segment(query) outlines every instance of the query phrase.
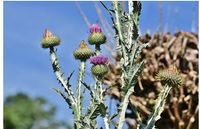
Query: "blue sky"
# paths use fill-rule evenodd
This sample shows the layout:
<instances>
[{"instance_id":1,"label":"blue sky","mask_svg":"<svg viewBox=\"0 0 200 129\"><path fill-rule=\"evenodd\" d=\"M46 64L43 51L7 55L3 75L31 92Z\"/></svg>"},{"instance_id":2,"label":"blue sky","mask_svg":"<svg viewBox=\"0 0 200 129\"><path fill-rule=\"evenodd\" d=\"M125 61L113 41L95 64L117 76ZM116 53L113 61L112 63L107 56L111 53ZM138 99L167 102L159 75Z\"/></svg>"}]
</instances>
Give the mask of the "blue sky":
<instances>
[{"instance_id":1,"label":"blue sky","mask_svg":"<svg viewBox=\"0 0 200 129\"><path fill-rule=\"evenodd\" d=\"M71 81L72 85L76 83L76 77L77 73L78 61L74 60L72 53L78 46L81 40L87 40L89 33L88 29L76 6L75 2L8 2L4 2L4 96L12 95L20 91L22 91L32 96L43 96L58 106L58 118L67 119L71 122L71 117L66 116L71 116L71 112L66 107L66 105L62 99L50 89L54 87L60 87L56 80L51 67L48 51L41 48L40 43L45 28L47 28L61 38L62 44L58 47L58 56L63 70L66 76L75 69L75 73ZM163 10L163 30L173 33L179 30L198 32L198 2L162 2ZM143 34L148 31L152 33L157 32L159 25L159 2L142 2L142 10L140 20L140 32ZM91 23L99 21L97 14L94 7L94 2L80 2L80 6L85 13ZM99 4L106 19L110 22L109 14ZM86 80L89 80L90 75L86 74ZM109 5L111 3L105 2Z\"/></svg>"}]
</instances>

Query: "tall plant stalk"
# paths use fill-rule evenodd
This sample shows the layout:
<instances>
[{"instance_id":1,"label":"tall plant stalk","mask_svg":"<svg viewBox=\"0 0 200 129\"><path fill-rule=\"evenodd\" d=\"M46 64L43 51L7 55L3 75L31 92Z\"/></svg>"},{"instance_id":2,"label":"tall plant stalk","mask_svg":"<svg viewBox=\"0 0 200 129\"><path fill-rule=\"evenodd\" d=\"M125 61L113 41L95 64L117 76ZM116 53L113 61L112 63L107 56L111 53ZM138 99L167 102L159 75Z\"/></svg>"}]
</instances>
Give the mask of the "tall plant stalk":
<instances>
[{"instance_id":1,"label":"tall plant stalk","mask_svg":"<svg viewBox=\"0 0 200 129\"><path fill-rule=\"evenodd\" d=\"M81 100L82 102L81 96L82 98L82 90L81 92L82 87L81 87L85 72L86 64L87 63L83 60L81 60L80 63L79 69L79 73L77 83L78 81L77 86L77 108L78 112L77 110L78 114L78 118L77 118L79 122L82 115L82 104ZM77 127L78 129L81 127Z\"/></svg>"},{"instance_id":2,"label":"tall plant stalk","mask_svg":"<svg viewBox=\"0 0 200 129\"><path fill-rule=\"evenodd\" d=\"M98 103L102 103L105 104L105 98L104 96L105 92L104 94L105 90L104 88L103 90L102 84L102 80L96 79L96 90L97 96L96 96L98 99ZM102 116L104 123L106 129L109 129L109 118L108 113L106 108L105 114L102 115Z\"/></svg>"},{"instance_id":3,"label":"tall plant stalk","mask_svg":"<svg viewBox=\"0 0 200 129\"><path fill-rule=\"evenodd\" d=\"M98 103L103 103L105 106L105 94L104 96L105 92L105 89L103 89L102 82L103 82L103 78L95 77L96 83L94 90L96 91L97 95L96 97L98 98L97 101L98 99ZM107 110L107 108L104 115L102 115L104 123L106 129L109 129L109 118ZM101 50L100 45L95 45L95 51L97 56L101 54Z\"/></svg>"},{"instance_id":4,"label":"tall plant stalk","mask_svg":"<svg viewBox=\"0 0 200 129\"><path fill-rule=\"evenodd\" d=\"M129 12L127 13L124 11L119 1L114 1L112 2L114 13L114 25L116 32L116 36L118 40L118 49L122 56L120 63L121 63L122 74L121 77L121 86L122 90L121 95L121 102L119 108L119 113L118 117L119 119L117 127L117 129L122 129L125 119L125 114L127 107L129 103L129 97L134 91L134 87L137 81L137 77L139 76L143 69L144 63L143 61L139 62L139 63L135 61L137 58L137 54L141 53L141 49L147 46L147 44L143 45L138 41L138 25L139 17L141 9L141 3L139 2L128 1L128 4Z\"/></svg>"},{"instance_id":5,"label":"tall plant stalk","mask_svg":"<svg viewBox=\"0 0 200 129\"><path fill-rule=\"evenodd\" d=\"M72 107L76 107L77 100L76 99L71 89L68 85L66 79L64 79L63 75L64 75L62 71L61 72L61 67L60 67L56 53L54 50L54 47L50 47L50 58L52 63L52 67L57 78L57 79L65 89L65 90L69 97L70 105L72 105Z\"/></svg>"},{"instance_id":6,"label":"tall plant stalk","mask_svg":"<svg viewBox=\"0 0 200 129\"><path fill-rule=\"evenodd\" d=\"M63 75L64 75L59 64L57 56L55 50L54 52L54 47L50 47L50 57L52 64L53 69L58 81L59 81L64 88L66 93L68 94L68 98L63 95L60 95L66 97L64 98L68 104L72 109L74 114L74 119L75 121L79 121L79 117L80 117L79 111L77 105L77 100L74 95L74 94L69 85L69 80L64 79ZM79 129L80 127L79 122L75 122L74 125L75 128ZM58 93L60 93L59 91Z\"/></svg>"},{"instance_id":7,"label":"tall plant stalk","mask_svg":"<svg viewBox=\"0 0 200 129\"><path fill-rule=\"evenodd\" d=\"M166 100L167 97L172 87L167 84L166 83L162 91L160 92L156 101L156 103L154 107L154 110L146 125L146 127L142 127L141 125L142 128L140 129L154 129L155 127L155 122L159 119L160 119L161 116L160 116L164 109L165 104Z\"/></svg>"}]
</instances>

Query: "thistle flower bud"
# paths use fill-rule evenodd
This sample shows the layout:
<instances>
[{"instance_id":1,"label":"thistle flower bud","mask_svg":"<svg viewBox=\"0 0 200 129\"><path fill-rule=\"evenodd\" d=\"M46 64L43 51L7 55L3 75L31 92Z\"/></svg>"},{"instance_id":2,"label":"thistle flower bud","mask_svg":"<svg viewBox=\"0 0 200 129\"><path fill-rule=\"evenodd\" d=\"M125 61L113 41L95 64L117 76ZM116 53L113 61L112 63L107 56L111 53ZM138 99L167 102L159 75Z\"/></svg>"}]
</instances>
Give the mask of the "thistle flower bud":
<instances>
[{"instance_id":1,"label":"thistle flower bud","mask_svg":"<svg viewBox=\"0 0 200 129\"><path fill-rule=\"evenodd\" d=\"M83 60L84 61L88 59L89 57L90 59L90 57L93 53L91 49L88 48L87 44L83 41L82 40L78 49L74 51L73 56L74 54L75 59Z\"/></svg>"},{"instance_id":2,"label":"thistle flower bud","mask_svg":"<svg viewBox=\"0 0 200 129\"><path fill-rule=\"evenodd\" d=\"M91 69L92 74L99 77L102 77L108 73L109 69L107 65L93 65Z\"/></svg>"},{"instance_id":3,"label":"thistle flower bud","mask_svg":"<svg viewBox=\"0 0 200 129\"><path fill-rule=\"evenodd\" d=\"M90 58L90 61L93 65L91 69L92 74L99 77L103 77L106 73L107 74L109 69L107 65L105 64L108 62L108 58L107 57L102 55L97 55L99 56L94 56Z\"/></svg>"},{"instance_id":4,"label":"thistle flower bud","mask_svg":"<svg viewBox=\"0 0 200 129\"><path fill-rule=\"evenodd\" d=\"M42 48L48 48L56 46L60 44L60 38L54 35L53 36L53 32L52 34L49 30L45 29L44 35L42 41L41 42Z\"/></svg>"},{"instance_id":5,"label":"thistle flower bud","mask_svg":"<svg viewBox=\"0 0 200 129\"><path fill-rule=\"evenodd\" d=\"M169 86L176 87L181 87L179 86L183 85L183 79L181 75L178 71L176 67L175 66L171 66L170 68L169 66L169 69L159 71L157 75L156 76L156 80L161 81L162 84L168 84Z\"/></svg>"},{"instance_id":6,"label":"thistle flower bud","mask_svg":"<svg viewBox=\"0 0 200 129\"><path fill-rule=\"evenodd\" d=\"M90 35L88 39L88 42L92 45L100 45L105 43L106 42L106 38L104 34L103 35L102 30L98 24L93 24L90 28Z\"/></svg>"},{"instance_id":7,"label":"thistle flower bud","mask_svg":"<svg viewBox=\"0 0 200 129\"><path fill-rule=\"evenodd\" d=\"M102 65L100 64L104 65L108 62L108 58L107 57L102 55L97 55L99 56L94 56L90 58L90 62L95 65Z\"/></svg>"}]
</instances>

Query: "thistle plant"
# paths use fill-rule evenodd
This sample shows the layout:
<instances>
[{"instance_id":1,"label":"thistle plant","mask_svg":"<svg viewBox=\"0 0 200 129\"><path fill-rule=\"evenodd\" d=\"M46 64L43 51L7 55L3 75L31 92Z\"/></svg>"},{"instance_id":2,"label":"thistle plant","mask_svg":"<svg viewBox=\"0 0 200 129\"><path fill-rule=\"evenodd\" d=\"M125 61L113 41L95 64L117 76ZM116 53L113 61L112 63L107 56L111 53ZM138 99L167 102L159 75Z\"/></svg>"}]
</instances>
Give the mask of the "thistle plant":
<instances>
[{"instance_id":1,"label":"thistle plant","mask_svg":"<svg viewBox=\"0 0 200 129\"><path fill-rule=\"evenodd\" d=\"M89 48L86 42L82 40L78 49L75 50L73 54L75 59L79 60L80 64L78 77L76 87L75 93L71 88L70 80L73 73L73 71L67 79L65 78L58 61L55 48L56 46L60 45L61 40L56 36L46 29L41 44L43 48L49 48L50 52L50 56L52 67L57 79L60 83L64 90L65 91L55 88L54 89L57 93L62 96L72 110L73 115L74 119L74 129L95 129L99 128L97 122L97 117L101 117L103 119L105 128L110 129L112 124L111 120L117 116L118 120L114 125L116 129L122 129L124 125L126 111L129 104L129 99L130 95L134 92L134 88L137 82L138 77L140 76L143 70L144 66L144 60L140 56L142 49L148 46L150 43L143 44L138 40L139 34L138 35L139 25L139 18L142 6L140 2L128 1L128 13L123 9L121 4L117 1L113 1L112 4L113 9L109 9L102 1L101 3L109 13L111 17L115 31L115 35L117 50L121 56L120 63L121 70L122 70L120 79L121 83L121 92L120 94L121 98L120 103L118 107L117 113L112 116L108 113L108 107L105 102L106 100L106 89L103 84L104 77L109 71L109 67L107 66L109 62L108 57L104 56L101 51L101 45L106 44L106 37L102 31L101 27L97 24L91 25L90 29L90 33L88 39L89 44L95 46L95 50L93 51ZM159 119L162 112L164 108L166 98L170 91L171 87L178 87L182 85L183 81L181 76L175 68L169 68L171 69L161 71L157 74L156 79L161 82L164 86L163 90L159 94L153 111L147 122L143 122L137 109L134 105L131 105L133 110L137 117L137 129L153 129L155 126L155 122ZM94 76L95 82L93 85L88 85L88 83L84 81L85 72L86 68L86 62L89 58L92 65L91 70L91 74ZM84 95L86 89L90 92L90 104L86 107L89 107L83 111L83 106L82 101L84 101Z\"/></svg>"},{"instance_id":2,"label":"thistle plant","mask_svg":"<svg viewBox=\"0 0 200 129\"><path fill-rule=\"evenodd\" d=\"M164 86L164 87L161 92L160 92L156 101L156 103L154 107L154 110L152 114L149 118L146 125L142 125L141 124L140 129L154 129L155 127L155 122L162 116L160 116L163 110L165 105L166 99L169 93L172 88L176 88L183 85L183 79L175 66L170 66L170 68L168 69L163 70L159 71L157 75L156 76L156 80L161 82Z\"/></svg>"}]
</instances>

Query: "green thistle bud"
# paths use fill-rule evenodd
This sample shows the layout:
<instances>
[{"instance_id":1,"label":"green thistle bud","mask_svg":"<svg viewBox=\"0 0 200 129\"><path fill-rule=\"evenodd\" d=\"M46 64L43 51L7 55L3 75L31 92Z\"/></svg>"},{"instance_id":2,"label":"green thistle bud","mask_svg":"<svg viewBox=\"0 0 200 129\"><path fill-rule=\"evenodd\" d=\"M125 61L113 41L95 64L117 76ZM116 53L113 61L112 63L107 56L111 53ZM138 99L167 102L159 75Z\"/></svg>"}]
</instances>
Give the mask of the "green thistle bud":
<instances>
[{"instance_id":1,"label":"green thistle bud","mask_svg":"<svg viewBox=\"0 0 200 129\"><path fill-rule=\"evenodd\" d=\"M88 39L88 42L92 45L100 45L105 43L106 41L106 37L103 33L99 32L93 32L95 33L91 33Z\"/></svg>"},{"instance_id":2,"label":"green thistle bud","mask_svg":"<svg viewBox=\"0 0 200 129\"><path fill-rule=\"evenodd\" d=\"M89 57L90 59L90 57L93 53L91 49L88 48L87 44L83 41L81 41L80 46L77 50L75 50L73 54L75 58L76 59L83 60L84 61L88 59Z\"/></svg>"},{"instance_id":3,"label":"green thistle bud","mask_svg":"<svg viewBox=\"0 0 200 129\"><path fill-rule=\"evenodd\" d=\"M161 81L162 84L168 84L169 86L176 87L181 87L179 86L183 85L183 79L181 75L178 71L176 67L174 66L172 66L168 69L159 71L157 75L156 76L156 80Z\"/></svg>"},{"instance_id":4,"label":"green thistle bud","mask_svg":"<svg viewBox=\"0 0 200 129\"><path fill-rule=\"evenodd\" d=\"M108 73L109 69L107 65L101 65L103 64L99 65L93 65L91 69L92 74L99 77L102 77Z\"/></svg>"},{"instance_id":5,"label":"green thistle bud","mask_svg":"<svg viewBox=\"0 0 200 129\"><path fill-rule=\"evenodd\" d=\"M42 48L48 48L56 46L60 44L60 38L54 35L49 31L46 29L45 28L45 32L43 38L41 42Z\"/></svg>"}]
</instances>

